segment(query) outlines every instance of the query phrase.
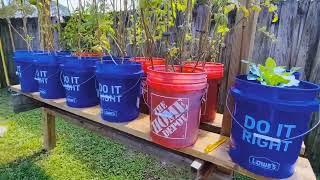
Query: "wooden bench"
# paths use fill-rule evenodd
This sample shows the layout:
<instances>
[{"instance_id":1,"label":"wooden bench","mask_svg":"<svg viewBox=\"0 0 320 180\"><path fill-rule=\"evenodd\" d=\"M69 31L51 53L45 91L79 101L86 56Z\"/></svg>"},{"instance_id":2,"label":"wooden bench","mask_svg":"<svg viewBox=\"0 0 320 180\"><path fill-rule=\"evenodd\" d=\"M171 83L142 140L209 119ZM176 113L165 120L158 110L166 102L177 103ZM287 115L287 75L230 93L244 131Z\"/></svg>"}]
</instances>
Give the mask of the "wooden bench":
<instances>
[{"instance_id":1,"label":"wooden bench","mask_svg":"<svg viewBox=\"0 0 320 180\"><path fill-rule=\"evenodd\" d=\"M150 129L149 115L142 114L135 120L128 123L112 123L102 120L100 116L100 107L96 106L88 108L71 108L66 105L65 99L47 100L41 98L38 92L29 94L22 93L26 96L28 96L49 106L44 108L43 107L44 140L45 148L48 150L54 149L56 141L55 132L55 116L69 117L71 116L77 119L76 117L84 118L88 120L126 133L132 136L143 139L152 143L152 141L149 135ZM218 166L223 169L233 172L234 171L258 179L268 179L249 172L233 162L228 154L229 144L229 139L210 153L205 153L204 150L206 146L218 141L222 136L219 134L200 129L198 139L193 146L181 149L177 149L173 151L191 156L204 162L210 163L214 167ZM315 180L316 178L309 162L306 158L299 157L296 166L296 170L293 176L288 179L311 180ZM11 86L11 90L21 93L20 87L19 85Z\"/></svg>"}]
</instances>

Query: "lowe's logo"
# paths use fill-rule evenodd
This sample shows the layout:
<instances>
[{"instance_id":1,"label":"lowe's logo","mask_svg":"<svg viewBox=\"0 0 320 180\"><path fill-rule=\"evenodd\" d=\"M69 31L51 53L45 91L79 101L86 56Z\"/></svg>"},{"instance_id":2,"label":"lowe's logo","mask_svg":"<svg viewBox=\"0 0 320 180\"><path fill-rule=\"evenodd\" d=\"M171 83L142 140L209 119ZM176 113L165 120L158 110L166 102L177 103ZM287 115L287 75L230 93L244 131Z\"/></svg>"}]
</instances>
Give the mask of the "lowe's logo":
<instances>
[{"instance_id":1,"label":"lowe's logo","mask_svg":"<svg viewBox=\"0 0 320 180\"><path fill-rule=\"evenodd\" d=\"M116 117L117 117L117 111L116 111L109 109L103 109L103 114L107 116Z\"/></svg>"},{"instance_id":2,"label":"lowe's logo","mask_svg":"<svg viewBox=\"0 0 320 180\"><path fill-rule=\"evenodd\" d=\"M259 167L265 169L274 171L278 171L280 167L280 164L269 159L265 157L260 157L250 156L249 158L249 162L251 165Z\"/></svg>"}]
</instances>

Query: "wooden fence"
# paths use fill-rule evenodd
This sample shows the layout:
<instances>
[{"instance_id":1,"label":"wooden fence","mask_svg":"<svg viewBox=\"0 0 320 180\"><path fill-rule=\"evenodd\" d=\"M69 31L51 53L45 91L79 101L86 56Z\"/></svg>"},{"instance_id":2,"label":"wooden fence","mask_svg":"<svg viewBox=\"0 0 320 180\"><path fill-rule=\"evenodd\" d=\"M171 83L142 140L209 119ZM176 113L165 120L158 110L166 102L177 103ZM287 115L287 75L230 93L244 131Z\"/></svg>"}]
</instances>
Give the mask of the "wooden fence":
<instances>
[{"instance_id":1,"label":"wooden fence","mask_svg":"<svg viewBox=\"0 0 320 180\"><path fill-rule=\"evenodd\" d=\"M225 76L221 83L219 94L219 111L223 113L227 90L233 83L235 75L245 72L245 68L239 61L244 58L250 58L254 62L259 63L263 63L268 56L274 57L280 65L291 67L302 67L302 79L317 83L320 83L320 0L304 0L302 1L291 0L280 2L278 11L279 17L279 22L275 23L271 23L272 19L272 15L265 10L258 16L254 14L250 17L249 21L243 23L234 28L231 33L227 36L225 41L226 46L222 51L219 61L225 63ZM316 172L320 174L320 151L318 150L320 142L320 129L318 126L306 139L307 154L313 165ZM11 79L16 82L15 72L12 60L12 50L9 37L8 29L5 21L0 19L0 32L4 46ZM28 20L28 32L32 34L35 38L32 45L34 50L39 48L37 20L33 18ZM14 32L14 39L17 49L25 49L25 44L18 35ZM266 27L267 31L274 33L277 41L273 41L262 32L258 31L262 27ZM22 33L22 19L16 19L12 21L14 26ZM319 120L316 112L313 116L310 126L314 125ZM230 123L230 117L225 110L225 119L224 123ZM196 26L201 26L201 18L196 18ZM2 74L0 76L0 82L4 82L4 78ZM199 17L204 10L198 7L199 11ZM231 129L224 129L227 135ZM240 16L236 16L235 19L240 19ZM240 0L245 2L247 0Z\"/></svg>"}]
</instances>

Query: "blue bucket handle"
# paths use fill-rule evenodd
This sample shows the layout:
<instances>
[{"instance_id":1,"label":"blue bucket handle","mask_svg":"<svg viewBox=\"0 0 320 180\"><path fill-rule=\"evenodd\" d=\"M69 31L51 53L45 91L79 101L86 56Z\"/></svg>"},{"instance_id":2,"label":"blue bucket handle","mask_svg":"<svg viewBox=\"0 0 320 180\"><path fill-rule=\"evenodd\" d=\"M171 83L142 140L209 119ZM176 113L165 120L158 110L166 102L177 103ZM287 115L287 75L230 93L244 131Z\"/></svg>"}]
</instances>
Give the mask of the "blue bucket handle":
<instances>
[{"instance_id":1,"label":"blue bucket handle","mask_svg":"<svg viewBox=\"0 0 320 180\"><path fill-rule=\"evenodd\" d=\"M96 77L96 75L94 75L92 76L83 82L77 85L79 85L79 87L84 84L86 83L90 80ZM63 73L61 70L60 75L60 81L63 87L65 87L65 83L64 85L62 78Z\"/></svg>"},{"instance_id":2,"label":"blue bucket handle","mask_svg":"<svg viewBox=\"0 0 320 180\"><path fill-rule=\"evenodd\" d=\"M296 139L304 136L308 134L312 131L318 126L319 126L320 122L320 103L319 105L319 110L318 115L319 113L319 119L317 123L311 128L307 131L299 135L285 139L278 139L277 143L278 142L279 143L283 141L287 141ZM227 94L226 100L225 104L226 102L226 107L229 113L232 118L242 129L247 131L250 132L248 129L241 125L234 116L230 109L228 105L229 96L230 94L230 89ZM235 102L234 109L234 114L236 113L237 109L237 105ZM251 133L254 134L255 136L255 133Z\"/></svg>"}]
</instances>

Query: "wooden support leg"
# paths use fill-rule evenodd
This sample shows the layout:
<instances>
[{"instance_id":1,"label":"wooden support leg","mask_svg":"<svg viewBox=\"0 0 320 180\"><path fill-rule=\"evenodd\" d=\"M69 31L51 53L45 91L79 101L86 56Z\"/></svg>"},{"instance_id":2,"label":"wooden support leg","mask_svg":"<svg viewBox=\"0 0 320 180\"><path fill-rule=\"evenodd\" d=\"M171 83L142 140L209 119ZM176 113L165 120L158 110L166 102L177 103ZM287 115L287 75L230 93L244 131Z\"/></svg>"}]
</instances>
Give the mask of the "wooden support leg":
<instances>
[{"instance_id":1,"label":"wooden support leg","mask_svg":"<svg viewBox=\"0 0 320 180\"><path fill-rule=\"evenodd\" d=\"M233 179L231 173L233 172L231 171L225 171L225 169L223 168L221 168L211 163L198 159L197 159L193 161L191 165L191 168L197 172L195 180L231 180ZM223 171L220 171L221 170Z\"/></svg>"},{"instance_id":2,"label":"wooden support leg","mask_svg":"<svg viewBox=\"0 0 320 180\"><path fill-rule=\"evenodd\" d=\"M44 144L44 149L48 151L53 149L56 145L56 141L55 126L55 116L50 113L45 109L47 108L42 108L42 112L43 126Z\"/></svg>"}]
</instances>

